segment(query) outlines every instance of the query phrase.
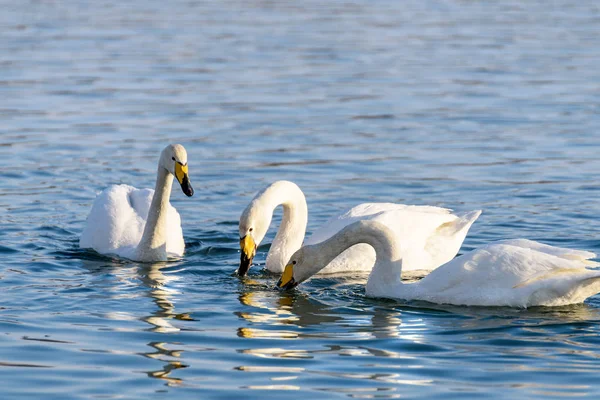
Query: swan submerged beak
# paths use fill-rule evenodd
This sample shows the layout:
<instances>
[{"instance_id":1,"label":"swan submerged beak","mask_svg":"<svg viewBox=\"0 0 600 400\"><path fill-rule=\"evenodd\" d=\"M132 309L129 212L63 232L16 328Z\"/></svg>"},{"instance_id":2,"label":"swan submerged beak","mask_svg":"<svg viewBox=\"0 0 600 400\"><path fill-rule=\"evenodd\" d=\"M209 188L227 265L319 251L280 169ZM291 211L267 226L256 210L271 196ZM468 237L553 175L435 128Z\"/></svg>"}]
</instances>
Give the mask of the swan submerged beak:
<instances>
[{"instance_id":1,"label":"swan submerged beak","mask_svg":"<svg viewBox=\"0 0 600 400\"><path fill-rule=\"evenodd\" d=\"M181 186L182 190L186 196L190 197L193 196L194 192L189 179L188 170L188 166L177 162L175 164L175 175L177 179Z\"/></svg>"},{"instance_id":2,"label":"swan submerged beak","mask_svg":"<svg viewBox=\"0 0 600 400\"><path fill-rule=\"evenodd\" d=\"M240 276L245 276L249 269L252 263L252 261L256 253L256 245L252 236L250 235L246 235L240 239L240 248L241 252L240 259L240 265L236 273Z\"/></svg>"},{"instance_id":3,"label":"swan submerged beak","mask_svg":"<svg viewBox=\"0 0 600 400\"><path fill-rule=\"evenodd\" d=\"M284 290L288 290L292 289L298 285L293 276L293 266L292 264L288 264L285 268L283 273L277 284L277 287Z\"/></svg>"}]
</instances>

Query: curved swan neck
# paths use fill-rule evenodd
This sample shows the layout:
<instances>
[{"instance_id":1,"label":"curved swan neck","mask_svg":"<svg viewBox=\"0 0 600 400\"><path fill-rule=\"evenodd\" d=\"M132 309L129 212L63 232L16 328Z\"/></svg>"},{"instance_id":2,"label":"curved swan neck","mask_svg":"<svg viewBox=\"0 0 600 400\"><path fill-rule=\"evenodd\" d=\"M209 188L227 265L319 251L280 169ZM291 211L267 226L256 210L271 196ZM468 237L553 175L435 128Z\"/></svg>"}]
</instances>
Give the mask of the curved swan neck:
<instances>
[{"instance_id":1,"label":"curved swan neck","mask_svg":"<svg viewBox=\"0 0 600 400\"><path fill-rule=\"evenodd\" d=\"M369 277L367 285L386 285L392 283L397 285L400 281L402 270L402 255L400 244L396 242L393 232L383 224L375 221L359 221L349 225L330 238L320 243L306 247L315 256L314 270L310 272L309 276L317 273L348 248L360 243L366 243L374 248L376 255L375 265Z\"/></svg>"},{"instance_id":2,"label":"curved swan neck","mask_svg":"<svg viewBox=\"0 0 600 400\"><path fill-rule=\"evenodd\" d=\"M158 168L155 190L149 210L142 238L137 249L139 259L142 261L151 261L166 260L167 253L166 252L167 214L173 181L173 175L168 172L164 167L160 166Z\"/></svg>"},{"instance_id":3,"label":"curved swan neck","mask_svg":"<svg viewBox=\"0 0 600 400\"><path fill-rule=\"evenodd\" d=\"M383 224L372 221L360 221L349 225L328 239L318 244L313 245L317 250L319 256L324 263L322 264L323 268L345 250L359 243L364 243L368 244L374 248L376 255L376 264L387 263L395 263L401 261L401 254L399 245L395 243L393 233L386 227Z\"/></svg>"},{"instance_id":4,"label":"curved swan neck","mask_svg":"<svg viewBox=\"0 0 600 400\"><path fill-rule=\"evenodd\" d=\"M304 239L307 224L308 214L307 204L304 194L296 184L286 181L279 181L267 188L263 194L265 203L271 215L279 205L283 206L283 213L282 220L270 249L266 262L267 269L274 272L282 272L285 265L289 258L296 250L300 248Z\"/></svg>"}]
</instances>

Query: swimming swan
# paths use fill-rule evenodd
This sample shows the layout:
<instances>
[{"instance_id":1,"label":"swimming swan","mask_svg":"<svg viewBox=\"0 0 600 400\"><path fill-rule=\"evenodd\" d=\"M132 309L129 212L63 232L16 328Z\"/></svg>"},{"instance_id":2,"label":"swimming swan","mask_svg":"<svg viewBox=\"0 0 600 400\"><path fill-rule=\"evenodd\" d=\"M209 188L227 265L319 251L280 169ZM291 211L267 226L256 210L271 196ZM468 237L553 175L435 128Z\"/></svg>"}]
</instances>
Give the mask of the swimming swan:
<instances>
[{"instance_id":1,"label":"swimming swan","mask_svg":"<svg viewBox=\"0 0 600 400\"><path fill-rule=\"evenodd\" d=\"M91 248L102 254L112 254L136 261L147 262L166 261L169 256L182 256L185 248L182 232L180 216L169 201L174 176L176 177L183 191L189 198L194 192L189 179L186 150L182 145L174 144L166 147L162 152L159 160L156 185L155 189L139 189L126 185L112 185L99 194L95 200L80 239L80 248Z\"/></svg>"},{"instance_id":2,"label":"swimming swan","mask_svg":"<svg viewBox=\"0 0 600 400\"><path fill-rule=\"evenodd\" d=\"M389 203L365 203L354 207L342 214L329 220L309 238L305 240L304 245L318 243L330 237L352 222L369 219L378 221L389 227L394 233L396 240L408 244L404 259L404 270L427 272L452 259L458 251L471 225L480 215L481 211L474 211L462 214L452 214L450 209L428 206L412 206ZM273 273L281 273L290 257L303 244L307 223L308 211L304 194L296 184L288 181L277 181L259 192L243 212L240 218L239 229L241 254L238 275L244 276L250 267L257 248L263 239L270 225L273 213L279 205L283 206L282 222L270 248L266 261L266 268ZM332 260L322 273L330 273L370 271L375 261L375 252L370 245L359 243Z\"/></svg>"},{"instance_id":3,"label":"swimming swan","mask_svg":"<svg viewBox=\"0 0 600 400\"><path fill-rule=\"evenodd\" d=\"M501 241L487 245L458 257L441 266L419 281L405 284L401 280L404 246L396 241L392 230L375 221L359 221L348 226L326 241L299 249L291 258L278 283L279 288L289 289L304 281L323 268L341 252L357 243L367 243L375 249L377 259L366 285L366 295L371 297L429 301L433 303L474 306L507 306L511 307L558 306L579 303L600 291L600 270L593 270L585 267L599 264L588 260L595 257L594 253L555 247L524 239Z\"/></svg>"}]
</instances>

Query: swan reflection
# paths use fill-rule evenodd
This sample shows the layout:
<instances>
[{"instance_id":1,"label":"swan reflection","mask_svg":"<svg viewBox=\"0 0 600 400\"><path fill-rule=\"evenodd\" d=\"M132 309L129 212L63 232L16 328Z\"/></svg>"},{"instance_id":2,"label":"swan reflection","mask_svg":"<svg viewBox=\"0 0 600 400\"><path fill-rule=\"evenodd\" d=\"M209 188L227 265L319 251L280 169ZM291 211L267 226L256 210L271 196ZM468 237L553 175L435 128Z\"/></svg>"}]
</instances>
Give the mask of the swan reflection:
<instances>
[{"instance_id":1,"label":"swan reflection","mask_svg":"<svg viewBox=\"0 0 600 400\"><path fill-rule=\"evenodd\" d=\"M181 293L168 285L180 279L177 275L170 273L165 274L161 271L167 264L159 264L141 265L138 269L138 279L149 289L148 294L158 309L150 315L141 319L152 326L149 331L165 334L177 332L181 330L171 322L174 320L187 321L194 320L186 313L176 313L173 297ZM147 344L154 350L141 355L164 363L162 369L146 372L149 377L165 380L168 386L178 385L182 383L182 379L169 376L174 370L189 367L180 361L182 350L178 349L170 349L166 346L173 343L159 342L151 342Z\"/></svg>"},{"instance_id":2,"label":"swan reflection","mask_svg":"<svg viewBox=\"0 0 600 400\"><path fill-rule=\"evenodd\" d=\"M342 319L342 317L334 315L328 311L328 306L308 297L293 293L281 293L270 290L257 290L250 287L243 290L238 297L242 305L250 307L243 311L233 313L248 323L238 329L238 336L248 338L294 339L299 337L320 335L317 331L303 332L299 328L308 328L324 324L332 324Z\"/></svg>"},{"instance_id":3,"label":"swan reflection","mask_svg":"<svg viewBox=\"0 0 600 400\"><path fill-rule=\"evenodd\" d=\"M177 369L189 367L177 360L165 360L164 357L169 357L180 358L181 354L181 350L170 350L166 348L166 343L160 342L152 342L147 344L157 350L155 352L143 353L145 357L151 358L165 363L160 370L146 372L149 377L165 380L168 386L172 386L182 384L183 380L179 378L170 377L171 372Z\"/></svg>"},{"instance_id":4,"label":"swan reflection","mask_svg":"<svg viewBox=\"0 0 600 400\"><path fill-rule=\"evenodd\" d=\"M164 274L161 270L167 264L152 264L140 266L138 270L138 277L142 284L150 289L148 294L159 309L152 314L142 319L154 327L150 330L154 332L165 333L177 332L181 330L170 322L174 319L188 321L193 319L186 313L176 313L172 297L181 293L167 285L170 283L180 280L178 276L173 274Z\"/></svg>"},{"instance_id":5,"label":"swan reflection","mask_svg":"<svg viewBox=\"0 0 600 400\"><path fill-rule=\"evenodd\" d=\"M189 314L176 311L176 297L181 293L172 285L179 280L178 271L173 269L174 263L143 264L127 262L120 260L109 260L105 257L85 252L86 258L82 258L82 267L97 277L96 285L103 287L109 299L135 299L141 296L149 298L156 305L156 309L148 315L140 316L138 310L131 309L127 310L109 311L102 314L105 319L125 321L142 321L151 326L146 330L157 334L151 336L155 339L163 335L169 339L171 334L181 331L174 321L193 321ZM161 363L162 367L156 370L146 371L148 377L164 380L166 385L172 386L182 384L182 379L170 376L175 370L188 367L181 360L183 350L168 348L179 344L168 341L155 340L147 343L151 350L137 354L144 357ZM118 353L118 350L109 350L113 353ZM162 272L168 268L168 272Z\"/></svg>"},{"instance_id":6,"label":"swan reflection","mask_svg":"<svg viewBox=\"0 0 600 400\"><path fill-rule=\"evenodd\" d=\"M399 337L399 329L402 324L399 312L393 309L382 307L366 307L366 310L357 313L355 308L344 305L325 303L309 295L297 292L280 292L262 287L254 288L246 285L239 294L238 299L245 309L234 313L244 321L244 325L238 328L238 336L248 338L293 339L302 338L344 338L351 339L390 338Z\"/></svg>"}]
</instances>

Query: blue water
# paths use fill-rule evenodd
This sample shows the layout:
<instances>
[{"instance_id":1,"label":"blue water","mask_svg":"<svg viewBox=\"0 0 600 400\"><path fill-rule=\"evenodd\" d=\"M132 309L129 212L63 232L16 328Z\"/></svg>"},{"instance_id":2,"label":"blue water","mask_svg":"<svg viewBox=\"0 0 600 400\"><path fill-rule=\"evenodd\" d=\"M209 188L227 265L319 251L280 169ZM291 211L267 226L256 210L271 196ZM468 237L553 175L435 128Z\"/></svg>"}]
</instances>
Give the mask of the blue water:
<instances>
[{"instance_id":1,"label":"blue water","mask_svg":"<svg viewBox=\"0 0 600 400\"><path fill-rule=\"evenodd\" d=\"M85 399L234 398L462 398L548 398L600 396L600 295L573 307L523 310L437 306L367 299L363 294L364 277L313 279L289 294L272 290L276 279L255 266L246 280L231 276L239 261L237 220L254 193L272 181L289 178L302 186L309 203L309 232L340 210L368 200L444 206L459 210L484 209L463 245L463 252L497 239L524 237L551 244L599 252L600 90L600 6L591 1L319 1L25 1L0 1L0 378L3 398ZM78 238L96 193L111 183L153 188L158 152L171 141L186 145L195 196L189 199L175 190L171 200L182 216L187 248L183 261L148 265L116 260L78 249ZM273 229L259 250L257 262L263 264Z\"/></svg>"}]
</instances>

